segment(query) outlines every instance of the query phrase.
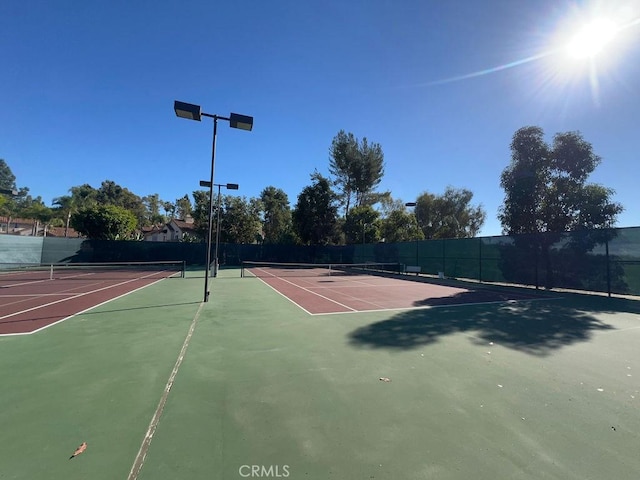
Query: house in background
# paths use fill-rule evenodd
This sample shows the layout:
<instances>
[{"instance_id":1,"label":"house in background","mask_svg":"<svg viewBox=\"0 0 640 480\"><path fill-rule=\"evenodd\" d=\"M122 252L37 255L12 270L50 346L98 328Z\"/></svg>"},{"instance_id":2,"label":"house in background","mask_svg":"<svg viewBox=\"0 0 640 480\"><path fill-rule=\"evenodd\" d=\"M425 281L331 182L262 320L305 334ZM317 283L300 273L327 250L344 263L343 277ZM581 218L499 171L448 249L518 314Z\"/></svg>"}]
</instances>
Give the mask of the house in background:
<instances>
[{"instance_id":1,"label":"house in background","mask_svg":"<svg viewBox=\"0 0 640 480\"><path fill-rule=\"evenodd\" d=\"M54 227L46 225L31 219L16 218L0 216L0 234L4 234L24 236L56 237L79 238L83 236L73 228L69 227L66 231L65 236L65 227Z\"/></svg>"},{"instance_id":2,"label":"house in background","mask_svg":"<svg viewBox=\"0 0 640 480\"><path fill-rule=\"evenodd\" d=\"M143 232L144 238L145 241L168 242L177 242L182 241L187 238L196 238L200 237L194 226L194 220L191 216L187 216L184 220L178 219L171 219L171 221L162 227L153 227L149 230Z\"/></svg>"},{"instance_id":3,"label":"house in background","mask_svg":"<svg viewBox=\"0 0 640 480\"><path fill-rule=\"evenodd\" d=\"M7 217L5 216L0 216L0 234L5 234L25 236L43 236L44 232L44 228L42 224L40 224L34 220L28 219Z\"/></svg>"},{"instance_id":4,"label":"house in background","mask_svg":"<svg viewBox=\"0 0 640 480\"><path fill-rule=\"evenodd\" d=\"M64 227L47 227L46 232L46 236L60 238L85 238L80 233L71 227L67 229Z\"/></svg>"}]
</instances>

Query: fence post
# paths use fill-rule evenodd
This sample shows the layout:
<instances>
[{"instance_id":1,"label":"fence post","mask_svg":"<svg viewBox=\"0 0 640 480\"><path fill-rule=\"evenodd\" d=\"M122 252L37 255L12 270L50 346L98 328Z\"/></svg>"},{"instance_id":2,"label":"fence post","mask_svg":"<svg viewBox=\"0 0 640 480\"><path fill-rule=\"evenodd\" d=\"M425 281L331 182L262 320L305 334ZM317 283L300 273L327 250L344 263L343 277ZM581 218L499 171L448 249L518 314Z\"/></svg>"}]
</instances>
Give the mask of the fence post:
<instances>
[{"instance_id":1,"label":"fence post","mask_svg":"<svg viewBox=\"0 0 640 480\"><path fill-rule=\"evenodd\" d=\"M482 237L480 237L478 238L479 242L479 277L478 279L481 284L482 282Z\"/></svg>"},{"instance_id":2,"label":"fence post","mask_svg":"<svg viewBox=\"0 0 640 480\"><path fill-rule=\"evenodd\" d=\"M442 251L443 259L442 257L443 264L442 268L443 270L443 274L446 278L446 240L444 239L442 239Z\"/></svg>"},{"instance_id":3,"label":"fence post","mask_svg":"<svg viewBox=\"0 0 640 480\"><path fill-rule=\"evenodd\" d=\"M611 286L610 269L610 265L609 248L608 237L605 242L606 252L606 267L607 283L607 287L608 297L611 297Z\"/></svg>"},{"instance_id":4,"label":"fence post","mask_svg":"<svg viewBox=\"0 0 640 480\"><path fill-rule=\"evenodd\" d=\"M538 246L537 241L534 245L535 249L535 254L534 258L535 264L535 287L537 291L539 288L539 279L538 262L539 264Z\"/></svg>"}]
</instances>

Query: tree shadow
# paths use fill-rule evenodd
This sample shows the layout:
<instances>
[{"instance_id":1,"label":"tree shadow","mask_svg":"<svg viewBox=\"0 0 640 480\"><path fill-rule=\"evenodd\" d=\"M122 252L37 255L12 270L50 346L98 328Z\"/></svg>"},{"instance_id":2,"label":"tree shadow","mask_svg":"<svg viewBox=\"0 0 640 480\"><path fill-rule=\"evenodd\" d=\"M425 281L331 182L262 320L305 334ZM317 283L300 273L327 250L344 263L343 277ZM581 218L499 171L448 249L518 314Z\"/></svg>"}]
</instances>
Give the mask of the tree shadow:
<instances>
[{"instance_id":1,"label":"tree shadow","mask_svg":"<svg viewBox=\"0 0 640 480\"><path fill-rule=\"evenodd\" d=\"M413 302L413 305L417 307L426 306L468 305L470 304L500 302L506 302L533 299L554 298L547 295L533 292L517 291L506 288L502 291L484 287L476 287L450 295L445 295L438 297L428 297L424 299Z\"/></svg>"},{"instance_id":2,"label":"tree shadow","mask_svg":"<svg viewBox=\"0 0 640 480\"><path fill-rule=\"evenodd\" d=\"M594 331L616 330L613 325L605 323L593 315L598 312L615 312L628 311L640 314L640 302L603 298L582 300L580 295L570 295L561 299L542 299L534 301L510 301L497 304L475 305L444 305L437 308L403 311L388 319L360 327L348 334L349 344L361 348L376 348L392 350L402 350L419 348L435 343L443 336L461 333L469 335L473 343L486 344L490 342L536 356L546 356L563 347L590 339ZM433 299L433 301L423 301L423 305L436 305L444 299Z\"/></svg>"}]
</instances>

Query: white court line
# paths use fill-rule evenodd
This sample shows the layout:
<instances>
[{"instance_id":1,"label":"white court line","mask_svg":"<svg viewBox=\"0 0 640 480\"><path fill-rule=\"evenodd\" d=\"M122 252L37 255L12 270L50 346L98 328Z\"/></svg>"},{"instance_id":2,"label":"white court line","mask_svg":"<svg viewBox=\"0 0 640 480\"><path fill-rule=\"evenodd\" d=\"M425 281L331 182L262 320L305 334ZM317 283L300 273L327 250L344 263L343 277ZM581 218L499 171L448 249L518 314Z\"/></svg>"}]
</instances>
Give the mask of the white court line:
<instances>
[{"instance_id":1,"label":"white court line","mask_svg":"<svg viewBox=\"0 0 640 480\"><path fill-rule=\"evenodd\" d=\"M165 279L158 279L156 281L125 293L116 297L107 300L98 304L92 306L68 316L50 324L48 324L35 330L27 332L14 333L6 334L0 334L0 337L17 336L26 335L30 335L39 332L64 321L87 312L118 299L122 298L133 293L148 287L157 283Z\"/></svg>"},{"instance_id":2,"label":"white court line","mask_svg":"<svg viewBox=\"0 0 640 480\"><path fill-rule=\"evenodd\" d=\"M117 284L86 292L45 304L10 314L0 317L1 320L32 311L52 305L102 291L129 283L138 280L144 279L157 273L156 272L142 277L125 281ZM26 332L7 334L0 334L0 337L7 336L26 335L35 333L57 324L63 321L90 310L104 304L159 282L164 279L162 278L150 284L143 286L119 296L96 305L52 323L30 332Z\"/></svg>"},{"instance_id":3,"label":"white court line","mask_svg":"<svg viewBox=\"0 0 640 480\"><path fill-rule=\"evenodd\" d=\"M600 334L610 334L624 332L626 331L640 329L640 326L635 326L637 327L630 327L612 330L606 331L602 331L598 333Z\"/></svg>"},{"instance_id":4,"label":"white court line","mask_svg":"<svg viewBox=\"0 0 640 480\"><path fill-rule=\"evenodd\" d=\"M6 285L2 285L0 288L8 288L25 285L31 285L33 284L52 281L52 279L48 278L40 280L34 280L25 282L17 283Z\"/></svg>"},{"instance_id":5,"label":"white court line","mask_svg":"<svg viewBox=\"0 0 640 480\"><path fill-rule=\"evenodd\" d=\"M338 289L342 287L334 287L330 289L334 291L337 293L353 300L377 307L378 310L384 308L383 306L372 301L365 300L361 298L343 293L338 290ZM362 311L360 310L355 310L354 308L354 311Z\"/></svg>"},{"instance_id":6,"label":"white court line","mask_svg":"<svg viewBox=\"0 0 640 480\"><path fill-rule=\"evenodd\" d=\"M259 277L257 277L263 284L270 288L275 292L302 310L306 313L310 315L314 315L299 304L294 301L290 298L285 295Z\"/></svg>"},{"instance_id":7,"label":"white court line","mask_svg":"<svg viewBox=\"0 0 640 480\"><path fill-rule=\"evenodd\" d=\"M164 409L167 399L187 350L201 312L205 302L202 302L191 323L190 327L172 371L166 384L162 395L150 423L137 455L132 466L127 480L136 480L138 475L144 464L149 447Z\"/></svg>"},{"instance_id":8,"label":"white court line","mask_svg":"<svg viewBox=\"0 0 640 480\"><path fill-rule=\"evenodd\" d=\"M479 302L455 304L433 305L428 305L412 307L401 307L383 308L367 310L357 310L340 303L287 280L281 277L279 277L261 269L255 269L264 272L267 278L275 278L281 280L334 303L348 309L349 311L330 312L322 313L312 313L290 298L269 284L260 276L255 275L254 277L260 280L274 291L311 316L353 314L364 313L387 312L417 310L423 310L435 308L454 307L474 306L509 303L514 302L541 301L546 300L560 300L562 297L527 298L518 300L503 300L488 302ZM356 297L352 297L358 300L375 305L375 303L363 300ZM313 287L316 288L338 288L335 286L328 286L326 287ZM458 287L452 287L460 290L469 291L471 290ZM386 286L384 285L370 285L373 287Z\"/></svg>"},{"instance_id":9,"label":"white court line","mask_svg":"<svg viewBox=\"0 0 640 480\"><path fill-rule=\"evenodd\" d=\"M448 307L453 308L469 306L476 306L501 304L517 302L528 302L548 300L559 300L563 297L552 297L548 298L537 298L514 300L503 300L488 302L463 303L457 304L427 305L412 307L402 307L367 310L359 310L351 312L339 312L317 313L311 313L310 315L316 316L321 315L338 315L358 313L365 313L388 312L398 311L423 310ZM640 328L640 327L631 327L630 329ZM605 333L615 333L613 332L602 332Z\"/></svg>"},{"instance_id":10,"label":"white court line","mask_svg":"<svg viewBox=\"0 0 640 480\"><path fill-rule=\"evenodd\" d=\"M0 293L0 298L4 298L25 297L35 297L58 296L72 296L79 295L76 293L69 293L59 292L61 293L33 294L13 294L1 295Z\"/></svg>"},{"instance_id":11,"label":"white court line","mask_svg":"<svg viewBox=\"0 0 640 480\"><path fill-rule=\"evenodd\" d=\"M84 273L80 274L63 276L38 280L32 280L30 281L5 285L0 286L0 288L8 288L25 285L30 285L38 283L49 282L57 279L61 280L65 280L94 275L94 272Z\"/></svg>"},{"instance_id":12,"label":"white court line","mask_svg":"<svg viewBox=\"0 0 640 480\"><path fill-rule=\"evenodd\" d=\"M312 291L307 288L301 286L287 280L281 277L272 276L272 278L276 278L289 284L295 287L322 298L342 307L352 311L353 312L357 312L357 310L350 307L320 294ZM266 282L259 277L265 284ZM302 309L309 313L306 309ZM295 304L299 306L298 304L292 301Z\"/></svg>"}]
</instances>

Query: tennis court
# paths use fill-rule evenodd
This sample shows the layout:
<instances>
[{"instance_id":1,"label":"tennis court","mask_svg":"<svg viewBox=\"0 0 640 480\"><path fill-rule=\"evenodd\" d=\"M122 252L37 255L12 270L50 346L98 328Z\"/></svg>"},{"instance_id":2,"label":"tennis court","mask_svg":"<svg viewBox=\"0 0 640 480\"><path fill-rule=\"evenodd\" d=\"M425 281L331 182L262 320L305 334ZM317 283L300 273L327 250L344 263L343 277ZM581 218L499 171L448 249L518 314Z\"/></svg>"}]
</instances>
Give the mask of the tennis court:
<instances>
[{"instance_id":1,"label":"tennis court","mask_svg":"<svg viewBox=\"0 0 640 480\"><path fill-rule=\"evenodd\" d=\"M33 335L0 337L3 392L0 396L0 462L3 479L238 479L246 478L514 479L635 479L640 468L640 416L637 405L640 400L640 309L638 300L563 293L560 297L484 303L468 303L422 308L310 315L261 279L241 278L238 270L224 270L212 281L210 302L202 304L203 271L188 271L185 279L164 279L86 311ZM88 442L86 451L70 461L69 457L82 442ZM473 290L475 285L444 283L440 286ZM298 284L299 277L283 277Z\"/></svg>"},{"instance_id":2,"label":"tennis court","mask_svg":"<svg viewBox=\"0 0 640 480\"><path fill-rule=\"evenodd\" d=\"M184 276L184 266L182 262L128 262L130 263L76 264L0 264L0 335L16 335L34 333L103 303L149 285L164 278Z\"/></svg>"},{"instance_id":3,"label":"tennis court","mask_svg":"<svg viewBox=\"0 0 640 480\"><path fill-rule=\"evenodd\" d=\"M384 310L403 310L417 308L429 308L437 306L529 300L548 296L514 289L493 289L480 285L462 287L432 282L426 277L411 276L403 273L403 266L398 264L328 264L324 265L285 263L245 262L242 268L242 278L258 278L306 312L313 315L322 314L364 312Z\"/></svg>"}]
</instances>

